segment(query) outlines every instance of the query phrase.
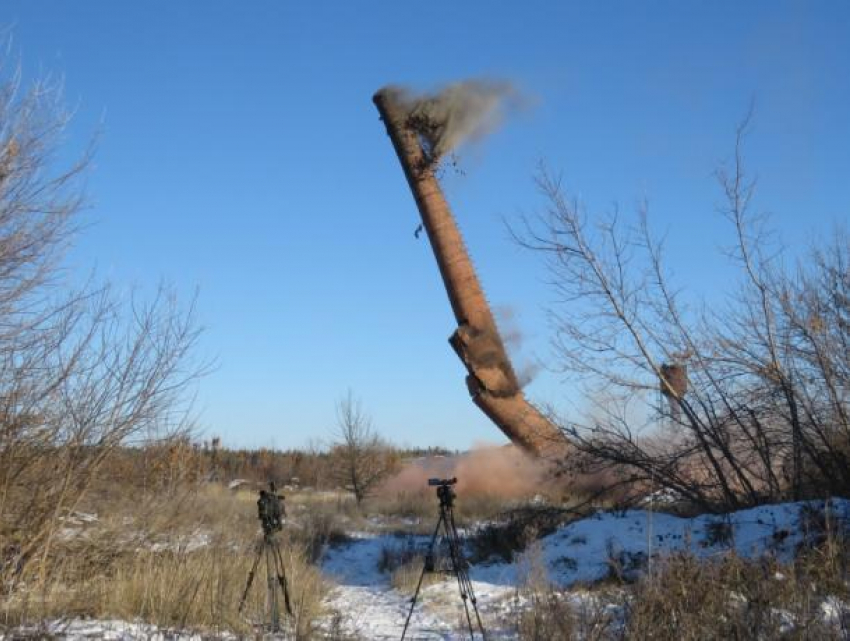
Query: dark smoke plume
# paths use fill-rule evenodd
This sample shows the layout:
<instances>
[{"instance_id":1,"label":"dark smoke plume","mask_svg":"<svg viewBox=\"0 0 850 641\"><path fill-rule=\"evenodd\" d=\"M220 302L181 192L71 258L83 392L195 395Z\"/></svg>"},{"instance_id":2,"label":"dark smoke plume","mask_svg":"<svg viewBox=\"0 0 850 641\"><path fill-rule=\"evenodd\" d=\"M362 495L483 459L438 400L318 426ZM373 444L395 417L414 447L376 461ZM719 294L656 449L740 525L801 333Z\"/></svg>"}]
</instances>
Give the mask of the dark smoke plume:
<instances>
[{"instance_id":1,"label":"dark smoke plume","mask_svg":"<svg viewBox=\"0 0 850 641\"><path fill-rule=\"evenodd\" d=\"M519 93L511 84L503 81L477 80L467 80L450 84L434 93L417 93L405 88L394 86L386 87L383 91L392 94L394 100L407 114L407 125L422 137L430 160L434 162L463 142L478 140L495 130L502 122L508 110L512 110L519 104Z\"/></svg>"}]
</instances>

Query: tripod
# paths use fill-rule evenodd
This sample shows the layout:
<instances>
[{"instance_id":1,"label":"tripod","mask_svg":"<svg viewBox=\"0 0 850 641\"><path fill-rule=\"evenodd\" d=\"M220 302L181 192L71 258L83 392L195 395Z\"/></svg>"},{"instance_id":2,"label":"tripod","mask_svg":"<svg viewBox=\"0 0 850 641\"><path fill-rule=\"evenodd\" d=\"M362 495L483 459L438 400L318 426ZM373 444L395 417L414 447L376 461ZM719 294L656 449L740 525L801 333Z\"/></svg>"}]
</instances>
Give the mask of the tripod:
<instances>
[{"instance_id":1,"label":"tripod","mask_svg":"<svg viewBox=\"0 0 850 641\"><path fill-rule=\"evenodd\" d=\"M458 479L429 479L429 485L436 485L439 502L439 517L428 547L428 555L423 566L405 623L401 639L404 640L419 594L425 573L429 570L429 557L433 554L434 546L442 528L443 535L448 544L450 558L452 566L451 572L455 575L463 604L470 634L470 639L474 639L474 630L470 610L470 603L475 615L478 629L480 630L483 641L487 639L478 608L477 602L462 553L460 540L455 523L453 512L455 494L451 487Z\"/></svg>"},{"instance_id":2,"label":"tripod","mask_svg":"<svg viewBox=\"0 0 850 641\"><path fill-rule=\"evenodd\" d=\"M286 613L291 617L293 613L290 601L289 590L279 542L273 531L268 531L264 530L264 535L257 547L257 552L255 556L239 606L238 611L241 614L260 562L265 555L267 585L266 604L269 614L270 632L280 632L280 618L277 587L279 587L282 592Z\"/></svg>"}]
</instances>

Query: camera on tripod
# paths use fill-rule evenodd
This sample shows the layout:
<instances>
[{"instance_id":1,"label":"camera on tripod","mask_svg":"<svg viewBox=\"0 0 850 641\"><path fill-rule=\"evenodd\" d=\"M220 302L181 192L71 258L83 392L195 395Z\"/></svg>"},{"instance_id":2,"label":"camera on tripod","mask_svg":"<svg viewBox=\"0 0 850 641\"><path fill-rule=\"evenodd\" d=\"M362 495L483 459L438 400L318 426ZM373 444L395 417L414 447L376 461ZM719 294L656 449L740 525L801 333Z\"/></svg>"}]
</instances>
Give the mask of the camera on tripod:
<instances>
[{"instance_id":1,"label":"camera on tripod","mask_svg":"<svg viewBox=\"0 0 850 641\"><path fill-rule=\"evenodd\" d=\"M442 541L448 549L448 560L451 565L450 572L455 575L463 604L471 640L475 637L470 608L475 613L475 619L483 641L488 641L481 619L471 580L468 573L468 564L464 557L463 546L455 521L453 510L456 495L452 487L457 483L457 477L448 479L428 478L428 485L437 488L436 492L440 503L440 509L438 522L426 550L423 566L400 639L404 641L414 608L418 598L425 573L436 571L435 547L442 531Z\"/></svg>"},{"instance_id":2,"label":"camera on tripod","mask_svg":"<svg viewBox=\"0 0 850 641\"><path fill-rule=\"evenodd\" d=\"M454 477L450 479L430 478L428 480L428 485L437 487L437 495L440 502L441 506L451 508L456 497L455 493L451 486L455 485L458 479Z\"/></svg>"},{"instance_id":3,"label":"camera on tripod","mask_svg":"<svg viewBox=\"0 0 850 641\"><path fill-rule=\"evenodd\" d=\"M275 532L282 530L283 518L286 516L283 502L285 496L277 494L274 482L269 482L269 491L262 489L259 492L259 499L257 500L258 514L258 518L261 522L262 527L264 534L268 536Z\"/></svg>"},{"instance_id":4,"label":"camera on tripod","mask_svg":"<svg viewBox=\"0 0 850 641\"><path fill-rule=\"evenodd\" d=\"M290 593L279 541L273 534L282 529L285 512L283 501L286 497L277 494L274 482L269 482L269 490L261 489L257 501L258 515L263 531L263 538L258 544L253 563L237 610L241 614L262 558L266 557L266 600L270 621L270 632L280 632L280 627L277 587L281 590L286 613L292 617L293 613L290 598Z\"/></svg>"}]
</instances>

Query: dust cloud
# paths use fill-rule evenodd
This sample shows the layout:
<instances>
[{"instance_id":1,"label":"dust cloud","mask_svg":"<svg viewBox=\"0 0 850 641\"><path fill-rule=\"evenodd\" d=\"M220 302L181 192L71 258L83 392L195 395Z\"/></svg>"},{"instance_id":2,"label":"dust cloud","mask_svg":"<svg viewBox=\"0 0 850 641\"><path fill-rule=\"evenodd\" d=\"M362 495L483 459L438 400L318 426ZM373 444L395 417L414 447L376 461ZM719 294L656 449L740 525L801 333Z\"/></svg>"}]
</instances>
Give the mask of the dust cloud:
<instances>
[{"instance_id":1,"label":"dust cloud","mask_svg":"<svg viewBox=\"0 0 850 641\"><path fill-rule=\"evenodd\" d=\"M551 479L551 472L547 464L531 457L513 445L501 446L478 444L468 453L447 457L428 457L411 461L396 475L384 483L380 493L386 497L403 493L417 493L425 489L429 478L445 478L458 477L457 492L464 495L486 495L502 497L508 499L519 498L546 491Z\"/></svg>"},{"instance_id":2,"label":"dust cloud","mask_svg":"<svg viewBox=\"0 0 850 641\"><path fill-rule=\"evenodd\" d=\"M509 360L513 365L516 376L518 387L522 389L532 382L542 368L541 363L524 353L524 336L519 323L519 316L513 307L508 305L501 305L493 309L502 339L509 356Z\"/></svg>"},{"instance_id":3,"label":"dust cloud","mask_svg":"<svg viewBox=\"0 0 850 641\"><path fill-rule=\"evenodd\" d=\"M505 81L471 79L450 84L433 93L418 93L406 88L397 86L386 87L382 91L393 96L394 103L407 113L407 125L419 133L427 144L427 151L431 160L435 161L464 142L479 140L499 127L509 111L516 110L520 103L520 94L513 85Z\"/></svg>"}]
</instances>

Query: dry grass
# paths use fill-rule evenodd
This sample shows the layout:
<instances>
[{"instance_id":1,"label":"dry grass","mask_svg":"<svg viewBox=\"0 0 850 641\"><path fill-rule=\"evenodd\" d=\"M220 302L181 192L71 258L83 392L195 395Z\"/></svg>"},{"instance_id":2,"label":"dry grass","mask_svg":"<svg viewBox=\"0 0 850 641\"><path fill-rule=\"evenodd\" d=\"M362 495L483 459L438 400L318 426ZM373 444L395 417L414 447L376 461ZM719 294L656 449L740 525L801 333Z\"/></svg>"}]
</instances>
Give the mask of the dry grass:
<instances>
[{"instance_id":1,"label":"dry grass","mask_svg":"<svg viewBox=\"0 0 850 641\"><path fill-rule=\"evenodd\" d=\"M312 562L317 562L325 548L343 543L351 539L345 531L356 529L355 522L347 516L339 514L332 505L322 504L317 504L299 513L297 517L289 519L291 526L289 530L291 534L304 548L307 552L308 559Z\"/></svg>"},{"instance_id":2,"label":"dry grass","mask_svg":"<svg viewBox=\"0 0 850 641\"><path fill-rule=\"evenodd\" d=\"M427 487L420 490L399 492L374 497L364 503L364 513L382 518L386 528L402 529L407 532L423 534L431 532L439 515L439 502L433 487ZM455 522L460 529L475 529L482 523L501 523L511 520L518 514L544 511L557 512L561 507L553 507L551 503L534 503L531 496L508 499L489 492L476 491L468 493L458 494L454 508Z\"/></svg>"},{"instance_id":3,"label":"dry grass","mask_svg":"<svg viewBox=\"0 0 850 641\"><path fill-rule=\"evenodd\" d=\"M518 638L529 641L542 641L550 639L569 639L575 637L576 625L576 616L565 596L556 589L549 579L547 568L543 562L539 545L533 544L522 555L520 562L521 583L517 590L516 629Z\"/></svg>"},{"instance_id":4,"label":"dry grass","mask_svg":"<svg viewBox=\"0 0 850 641\"><path fill-rule=\"evenodd\" d=\"M414 543L412 539L408 539L405 544L395 545L384 545L381 550L377 568L381 573L390 573L390 583L393 588L413 595L424 565L424 556L421 550Z\"/></svg>"},{"instance_id":5,"label":"dry grass","mask_svg":"<svg viewBox=\"0 0 850 641\"><path fill-rule=\"evenodd\" d=\"M824 600L823 584L816 577L823 570L804 562L804 567L781 567L771 561L751 562L730 555L718 562L702 562L690 556L676 556L666 560L659 574L640 580L628 605L624 634L628 637L678 640L717 639L831 639L846 638L846 631L824 620L820 607Z\"/></svg>"},{"instance_id":6,"label":"dry grass","mask_svg":"<svg viewBox=\"0 0 850 641\"><path fill-rule=\"evenodd\" d=\"M20 625L52 618L82 616L139 620L167 628L192 629L207 632L228 631L243 635L254 633L254 622L262 622L265 592L265 572L259 571L242 616L237 610L260 537L254 496L235 494L216 486L204 486L191 493L136 502L121 498L110 506L98 505L107 516L63 536L51 557L46 581L24 585L1 605L4 625ZM321 600L329 587L311 562L313 533L302 528L292 538L281 540L295 617L287 623L295 639L311 639L316 633L316 620L323 614Z\"/></svg>"},{"instance_id":7,"label":"dry grass","mask_svg":"<svg viewBox=\"0 0 850 641\"><path fill-rule=\"evenodd\" d=\"M653 572L632 583L621 582L615 587L610 580L599 584L590 592L565 591L552 584L534 544L520 557L525 576L518 590L514 610L516 637L525 640L542 641L548 639L651 639L661 641L704 641L734 639L850 639L850 584L848 578L850 547L841 537L830 535L813 548L801 551L794 563L782 564L771 558L750 561L730 554L708 562L689 554L673 555L657 563Z\"/></svg>"},{"instance_id":8,"label":"dry grass","mask_svg":"<svg viewBox=\"0 0 850 641\"><path fill-rule=\"evenodd\" d=\"M571 593L558 587L550 581L539 544L533 543L519 557L521 582L517 590L514 622L517 638L523 641L549 641L555 639L581 639L585 641L592 641L609 638L614 633L615 619L608 610L604 599L593 597L576 601L571 598Z\"/></svg>"},{"instance_id":9,"label":"dry grass","mask_svg":"<svg viewBox=\"0 0 850 641\"><path fill-rule=\"evenodd\" d=\"M789 566L770 560L753 562L731 556L708 563L683 554L654 564L652 576L631 577L627 560L613 557L610 580L582 598L551 583L534 539L570 516L565 510L543 508L514 510L502 527L485 530L478 556L518 556L523 569L510 624L519 639L608 639L847 638L850 619L826 621L822 612L826 596L849 602L850 548L834 518L821 511L803 515L810 546ZM12 597L0 602L0 624L11 626L77 616L145 621L167 629L196 630L208 635L223 631L250 637L264 617L265 574L258 575L244 615L236 612L260 533L256 515L256 495L207 484L190 492L145 497L116 492L81 509L100 514L97 522L62 521L69 531L59 530L44 583L29 576ZM292 639L341 638L341 624L321 608L328 586L313 564L323 548L346 539L345 531L367 525L345 494L300 492L286 497L289 517L283 548L296 616L289 622ZM422 549L401 545L386 549L381 561L393 588L412 595L423 568ZM437 515L437 499L424 491L418 502L409 496L408 514L419 508L429 534ZM504 514L504 506L489 498L468 506L483 513ZM442 572L426 572L424 586L447 579ZM320 617L326 622L324 631L316 628ZM726 536L720 526L712 536ZM458 507L468 502L460 496Z\"/></svg>"},{"instance_id":10,"label":"dry grass","mask_svg":"<svg viewBox=\"0 0 850 641\"><path fill-rule=\"evenodd\" d=\"M243 616L236 611L251 565L250 550L241 552L228 545L212 545L195 552L145 550L123 556L95 575L83 578L94 569L80 557L72 557L57 570L48 586L30 593L6 610L9 624L16 624L53 618L85 616L145 621L166 628L203 630L207 632L228 631L243 634L253 632L252 622L263 623L265 577L261 574L256 577ZM317 571L307 563L302 550L287 550L284 558L292 596L295 619L291 622L298 638L307 639L314 630L314 622L321 613L320 602L326 588Z\"/></svg>"},{"instance_id":11,"label":"dry grass","mask_svg":"<svg viewBox=\"0 0 850 641\"><path fill-rule=\"evenodd\" d=\"M390 583L393 588L404 594L413 595L421 576L423 588L440 581L444 578L432 572L422 573L425 559L421 556L417 556L409 561L396 567L391 574Z\"/></svg>"},{"instance_id":12,"label":"dry grass","mask_svg":"<svg viewBox=\"0 0 850 641\"><path fill-rule=\"evenodd\" d=\"M437 513L437 503L434 493L424 488L416 491L405 491L383 494L367 499L364 504L364 508L368 513L377 514L386 517L396 517L402 519L428 519Z\"/></svg>"},{"instance_id":13,"label":"dry grass","mask_svg":"<svg viewBox=\"0 0 850 641\"><path fill-rule=\"evenodd\" d=\"M731 554L714 561L701 561L690 555L674 555L664 560L657 572L643 578L633 588L632 597L626 605L626 635L638 638L673 639L718 639L741 638L766 639L850 639L850 613L846 605L850 599L850 543L842 526L826 511L804 508L803 518L808 547L800 548L793 563L782 564L770 557L750 561ZM678 622L675 636L669 625L671 621Z\"/></svg>"}]
</instances>

